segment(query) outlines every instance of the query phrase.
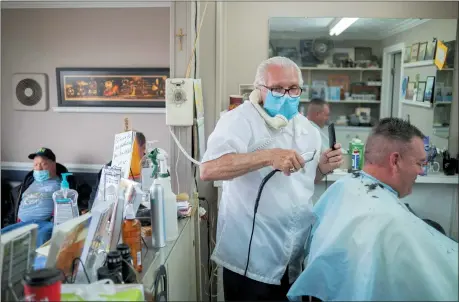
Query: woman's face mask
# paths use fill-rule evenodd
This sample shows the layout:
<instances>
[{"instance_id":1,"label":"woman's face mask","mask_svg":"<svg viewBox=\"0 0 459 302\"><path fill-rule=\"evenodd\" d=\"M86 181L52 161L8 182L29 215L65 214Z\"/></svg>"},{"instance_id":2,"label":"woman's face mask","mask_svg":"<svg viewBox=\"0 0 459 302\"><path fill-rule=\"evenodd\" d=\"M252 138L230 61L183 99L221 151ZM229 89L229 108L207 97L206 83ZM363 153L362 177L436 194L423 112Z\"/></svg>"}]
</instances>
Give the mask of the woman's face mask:
<instances>
[{"instance_id":1,"label":"woman's face mask","mask_svg":"<svg viewBox=\"0 0 459 302\"><path fill-rule=\"evenodd\" d=\"M271 117L273 117L279 114L284 116L287 120L291 120L298 112L299 101L299 97L291 97L287 92L284 96L280 97L273 96L272 92L268 90L268 93L264 102L264 108Z\"/></svg>"},{"instance_id":2,"label":"woman's face mask","mask_svg":"<svg viewBox=\"0 0 459 302\"><path fill-rule=\"evenodd\" d=\"M34 170L33 172L33 176L36 182L42 182L48 180L50 176L49 175L49 171L47 170Z\"/></svg>"}]
</instances>

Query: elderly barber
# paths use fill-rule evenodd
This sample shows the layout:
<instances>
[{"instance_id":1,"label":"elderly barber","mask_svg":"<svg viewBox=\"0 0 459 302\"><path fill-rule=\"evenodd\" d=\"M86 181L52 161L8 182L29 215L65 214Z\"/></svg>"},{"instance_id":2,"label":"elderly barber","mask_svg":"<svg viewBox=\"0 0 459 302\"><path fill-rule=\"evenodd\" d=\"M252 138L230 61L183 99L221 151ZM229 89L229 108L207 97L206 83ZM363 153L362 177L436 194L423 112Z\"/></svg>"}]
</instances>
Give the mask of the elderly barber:
<instances>
[{"instance_id":1,"label":"elderly barber","mask_svg":"<svg viewBox=\"0 0 459 302\"><path fill-rule=\"evenodd\" d=\"M255 89L250 96L251 100L222 116L208 141L208 147L201 164L201 179L209 181L224 180L218 220L217 241L212 257L215 262L223 267L223 280L226 301L249 300L286 300L286 294L290 287L301 272L304 245L311 226L311 197L314 191L314 183L320 181L323 176L331 172L341 164L341 145L337 144L334 151L329 149L320 154L321 138L317 129L303 116L298 113L299 99L303 82L301 72L297 65L286 57L273 57L261 63L257 70L255 82ZM264 187L256 216L254 221L254 205L259 186L265 176L275 168L283 172L275 174ZM250 248L250 258L248 258L252 226L254 230Z\"/></svg>"}]
</instances>

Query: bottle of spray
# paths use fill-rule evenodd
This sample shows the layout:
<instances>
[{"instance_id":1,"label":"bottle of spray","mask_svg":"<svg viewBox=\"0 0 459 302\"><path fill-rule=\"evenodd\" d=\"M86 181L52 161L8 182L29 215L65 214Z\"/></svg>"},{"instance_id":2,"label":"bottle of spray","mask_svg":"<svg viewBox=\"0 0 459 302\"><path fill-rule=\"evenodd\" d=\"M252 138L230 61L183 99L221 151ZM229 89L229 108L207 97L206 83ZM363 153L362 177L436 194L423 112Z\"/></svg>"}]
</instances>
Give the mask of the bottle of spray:
<instances>
[{"instance_id":1,"label":"bottle of spray","mask_svg":"<svg viewBox=\"0 0 459 302\"><path fill-rule=\"evenodd\" d=\"M68 220L79 216L78 203L77 205L78 197L78 191L71 189L67 180L67 176L72 175L72 173L62 173L61 175L62 179L61 184L61 189L53 193L52 197L54 202L54 209L55 217L54 224L57 225L64 222ZM71 207L67 207L68 204Z\"/></svg>"},{"instance_id":2,"label":"bottle of spray","mask_svg":"<svg viewBox=\"0 0 459 302\"><path fill-rule=\"evenodd\" d=\"M152 184L150 191L151 212L151 218L153 246L157 248L165 247L166 243L166 236L165 213L165 207L164 192L163 187L159 184Z\"/></svg>"},{"instance_id":3,"label":"bottle of spray","mask_svg":"<svg viewBox=\"0 0 459 302\"><path fill-rule=\"evenodd\" d=\"M167 168L165 155L158 151L156 154L156 159L153 159L153 162L157 162L159 164L159 168L154 181L152 185L158 184L162 186L164 199L165 217L166 241L171 241L175 240L178 236L178 225L177 208L176 195L172 192L171 181Z\"/></svg>"},{"instance_id":4,"label":"bottle of spray","mask_svg":"<svg viewBox=\"0 0 459 302\"><path fill-rule=\"evenodd\" d=\"M122 227L122 235L123 243L127 244L130 248L131 254L133 261L134 267L138 272L142 272L142 260L141 231L141 225L140 221L135 218L134 209L132 203L129 203L126 208L125 217Z\"/></svg>"}]
</instances>

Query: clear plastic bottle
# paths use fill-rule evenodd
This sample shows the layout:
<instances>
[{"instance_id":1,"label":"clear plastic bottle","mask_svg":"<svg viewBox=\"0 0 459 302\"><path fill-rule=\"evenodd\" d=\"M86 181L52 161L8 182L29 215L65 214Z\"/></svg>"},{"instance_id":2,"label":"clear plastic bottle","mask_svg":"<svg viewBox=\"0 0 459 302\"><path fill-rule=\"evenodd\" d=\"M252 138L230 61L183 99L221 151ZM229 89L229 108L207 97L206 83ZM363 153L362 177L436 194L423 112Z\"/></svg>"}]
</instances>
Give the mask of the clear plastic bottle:
<instances>
[{"instance_id":1,"label":"clear plastic bottle","mask_svg":"<svg viewBox=\"0 0 459 302\"><path fill-rule=\"evenodd\" d=\"M128 204L126 208L125 217L122 227L122 235L123 243L127 244L130 248L131 254L133 261L134 267L138 272L142 272L142 256L141 233L141 225L140 221L135 218L134 210L132 204Z\"/></svg>"},{"instance_id":2,"label":"clear plastic bottle","mask_svg":"<svg viewBox=\"0 0 459 302\"><path fill-rule=\"evenodd\" d=\"M57 225L79 216L78 203L78 191L71 189L67 180L67 176L72 175L72 173L62 173L61 175L62 179L61 184L61 189L53 193L52 197L54 202L54 224Z\"/></svg>"}]
</instances>

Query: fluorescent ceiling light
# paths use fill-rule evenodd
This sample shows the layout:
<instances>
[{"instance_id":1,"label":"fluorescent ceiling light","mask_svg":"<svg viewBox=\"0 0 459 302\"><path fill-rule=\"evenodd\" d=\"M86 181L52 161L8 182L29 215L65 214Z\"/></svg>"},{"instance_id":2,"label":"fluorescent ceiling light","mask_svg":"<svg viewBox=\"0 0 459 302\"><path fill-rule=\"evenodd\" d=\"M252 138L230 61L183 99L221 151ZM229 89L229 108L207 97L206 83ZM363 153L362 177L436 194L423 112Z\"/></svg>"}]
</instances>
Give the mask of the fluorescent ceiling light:
<instances>
[{"instance_id":1,"label":"fluorescent ceiling light","mask_svg":"<svg viewBox=\"0 0 459 302\"><path fill-rule=\"evenodd\" d=\"M341 18L341 20L334 25L331 29L329 33L332 37L334 35L338 36L340 34L358 20L360 18Z\"/></svg>"}]
</instances>

